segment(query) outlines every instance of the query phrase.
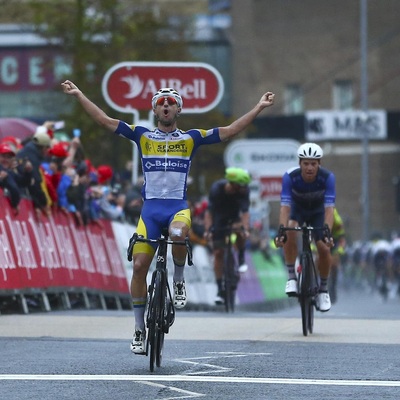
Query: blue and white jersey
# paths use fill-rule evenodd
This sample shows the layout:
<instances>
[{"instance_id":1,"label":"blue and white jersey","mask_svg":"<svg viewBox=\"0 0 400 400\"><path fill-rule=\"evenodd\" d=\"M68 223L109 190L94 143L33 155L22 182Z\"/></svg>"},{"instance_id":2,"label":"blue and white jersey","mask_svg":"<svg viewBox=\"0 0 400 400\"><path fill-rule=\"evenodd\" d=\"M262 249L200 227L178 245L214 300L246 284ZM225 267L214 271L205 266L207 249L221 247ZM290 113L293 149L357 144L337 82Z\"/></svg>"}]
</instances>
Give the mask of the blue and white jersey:
<instances>
[{"instance_id":1,"label":"blue and white jersey","mask_svg":"<svg viewBox=\"0 0 400 400\"><path fill-rule=\"evenodd\" d=\"M187 179L190 169L192 158L199 146L206 144L212 144L221 142L218 128L208 130L196 129L192 129L187 132L177 129L172 132L164 132L158 129L151 131L144 127L140 126L129 125L121 120L115 133L136 143L140 155L144 177L144 186L142 191L143 199L186 199Z\"/></svg>"},{"instance_id":2,"label":"blue and white jersey","mask_svg":"<svg viewBox=\"0 0 400 400\"><path fill-rule=\"evenodd\" d=\"M296 167L285 173L282 180L281 205L286 206L296 206L306 210L314 210L321 207L334 207L336 194L335 189L335 177L333 173L324 168L320 167L315 180L309 184L302 179L300 167Z\"/></svg>"}]
</instances>

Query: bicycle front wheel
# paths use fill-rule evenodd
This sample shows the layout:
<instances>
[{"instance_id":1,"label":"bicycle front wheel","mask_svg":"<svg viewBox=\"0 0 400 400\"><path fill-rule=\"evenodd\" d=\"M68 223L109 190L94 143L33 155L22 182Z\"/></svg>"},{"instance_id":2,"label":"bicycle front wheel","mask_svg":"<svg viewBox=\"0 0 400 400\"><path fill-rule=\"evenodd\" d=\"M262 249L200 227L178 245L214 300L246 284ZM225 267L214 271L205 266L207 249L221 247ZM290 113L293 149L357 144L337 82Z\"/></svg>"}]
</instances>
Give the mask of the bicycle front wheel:
<instances>
[{"instance_id":1,"label":"bicycle front wheel","mask_svg":"<svg viewBox=\"0 0 400 400\"><path fill-rule=\"evenodd\" d=\"M308 335L310 325L312 327L314 322L310 319L312 318L310 314L311 309L312 305L309 297L301 295L299 295L299 299L301 308L302 320L302 327L303 335L306 336ZM312 329L311 327L311 332L309 333L312 333Z\"/></svg>"},{"instance_id":2,"label":"bicycle front wheel","mask_svg":"<svg viewBox=\"0 0 400 400\"><path fill-rule=\"evenodd\" d=\"M155 271L155 275L153 284L152 300L149 308L148 321L148 345L150 348L150 371L154 372L154 365L160 368L164 341L164 328L165 284L163 277L163 273L160 271Z\"/></svg>"},{"instance_id":3,"label":"bicycle front wheel","mask_svg":"<svg viewBox=\"0 0 400 400\"><path fill-rule=\"evenodd\" d=\"M301 271L299 275L299 300L301 308L302 320L302 327L303 335L307 337L308 333L313 333L314 312L313 308L312 285L312 274L311 276L312 261L309 254L303 253L300 258Z\"/></svg>"},{"instance_id":4,"label":"bicycle front wheel","mask_svg":"<svg viewBox=\"0 0 400 400\"><path fill-rule=\"evenodd\" d=\"M237 282L237 278L235 275L235 262L234 255L230 246L225 249L224 262L224 288L225 290L224 294L225 308L226 312L234 312L235 307L235 303Z\"/></svg>"},{"instance_id":5,"label":"bicycle front wheel","mask_svg":"<svg viewBox=\"0 0 400 400\"><path fill-rule=\"evenodd\" d=\"M148 331L147 336L146 351L146 355L150 355L150 371L152 372L154 371L155 355L156 331L156 313L155 298L156 294L155 283L155 275L152 276L152 282L149 286L149 302L147 314L147 325Z\"/></svg>"}]
</instances>

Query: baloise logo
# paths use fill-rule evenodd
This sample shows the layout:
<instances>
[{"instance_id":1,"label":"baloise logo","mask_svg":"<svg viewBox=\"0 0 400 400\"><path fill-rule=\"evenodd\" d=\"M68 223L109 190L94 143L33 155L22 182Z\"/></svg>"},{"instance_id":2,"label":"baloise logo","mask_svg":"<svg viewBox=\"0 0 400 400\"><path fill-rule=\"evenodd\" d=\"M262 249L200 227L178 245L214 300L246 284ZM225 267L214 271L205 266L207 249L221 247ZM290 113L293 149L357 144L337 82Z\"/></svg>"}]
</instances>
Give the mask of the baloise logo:
<instances>
[{"instance_id":1,"label":"baloise logo","mask_svg":"<svg viewBox=\"0 0 400 400\"><path fill-rule=\"evenodd\" d=\"M178 169L186 169L189 167L188 166L187 162L182 161L178 160L171 160L165 161L159 160L149 161L149 160L144 164L147 170L156 169L167 169L171 170Z\"/></svg>"}]
</instances>

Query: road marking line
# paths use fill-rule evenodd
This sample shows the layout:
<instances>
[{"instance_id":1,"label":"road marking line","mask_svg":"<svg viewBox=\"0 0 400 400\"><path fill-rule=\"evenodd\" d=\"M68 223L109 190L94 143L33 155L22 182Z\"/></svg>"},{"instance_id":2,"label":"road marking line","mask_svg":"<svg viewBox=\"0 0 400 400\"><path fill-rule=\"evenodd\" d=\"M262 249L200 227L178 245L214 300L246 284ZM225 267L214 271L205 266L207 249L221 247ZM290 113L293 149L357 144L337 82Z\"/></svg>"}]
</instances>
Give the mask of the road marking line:
<instances>
[{"instance_id":1,"label":"road marking line","mask_svg":"<svg viewBox=\"0 0 400 400\"><path fill-rule=\"evenodd\" d=\"M170 382L197 382L220 383L241 383L295 385L317 385L350 386L368 386L391 387L400 387L400 381L358 380L336 380L314 379L298 379L274 378L229 377L210 376L160 375L72 375L28 374L0 374L0 380L29 380L70 381L129 381Z\"/></svg>"},{"instance_id":2,"label":"road marking line","mask_svg":"<svg viewBox=\"0 0 400 400\"><path fill-rule=\"evenodd\" d=\"M201 393L194 392L170 386L168 386L152 382L143 381L139 383L142 384L149 386L164 389L168 389L172 391L182 395L182 396L175 397L177 396L171 397L163 398L163 400L176 400L186 398L184 399L202 397L206 396L205 394Z\"/></svg>"},{"instance_id":3,"label":"road marking line","mask_svg":"<svg viewBox=\"0 0 400 400\"><path fill-rule=\"evenodd\" d=\"M221 366L215 364L207 363L200 362L200 360L218 360L224 358L235 358L253 356L267 355L271 355L273 353L254 353L232 352L208 352L209 356L195 357L191 358L175 359L174 361L178 362L192 365L196 367L209 368L209 370L196 371L192 372L187 372L186 375L193 375L208 374L222 372L226 373L234 369Z\"/></svg>"}]
</instances>

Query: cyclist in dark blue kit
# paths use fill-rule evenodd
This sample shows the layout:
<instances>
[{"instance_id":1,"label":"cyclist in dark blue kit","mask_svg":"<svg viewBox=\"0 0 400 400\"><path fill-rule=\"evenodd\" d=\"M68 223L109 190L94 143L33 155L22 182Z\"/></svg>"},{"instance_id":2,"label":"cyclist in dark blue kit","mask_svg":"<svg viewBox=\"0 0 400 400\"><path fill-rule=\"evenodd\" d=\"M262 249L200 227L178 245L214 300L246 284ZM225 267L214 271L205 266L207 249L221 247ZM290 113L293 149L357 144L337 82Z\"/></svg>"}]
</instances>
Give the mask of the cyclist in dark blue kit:
<instances>
[{"instance_id":1,"label":"cyclist in dark blue kit","mask_svg":"<svg viewBox=\"0 0 400 400\"><path fill-rule=\"evenodd\" d=\"M335 196L335 175L320 165L323 154L321 147L314 143L305 143L298 148L299 166L288 171L284 174L282 182L280 217L279 222L281 226L290 227L301 226L305 222L314 227L323 227L326 223L331 231L334 218ZM331 254L330 249L333 245L333 239L322 231L315 231L314 236L318 253L318 266L320 278L319 294L316 299L316 308L322 312L329 311L331 304L327 286L331 263ZM276 247L283 247L285 260L289 277L286 287L286 295L291 296L297 295L297 281L295 270L295 263L298 252L296 231L287 231L284 235L280 231L275 239Z\"/></svg>"}]
</instances>

